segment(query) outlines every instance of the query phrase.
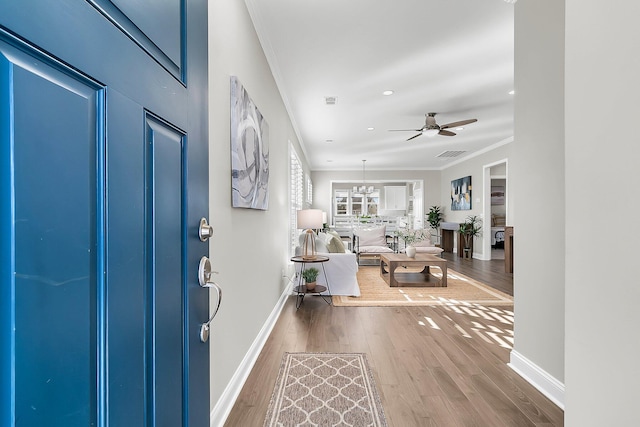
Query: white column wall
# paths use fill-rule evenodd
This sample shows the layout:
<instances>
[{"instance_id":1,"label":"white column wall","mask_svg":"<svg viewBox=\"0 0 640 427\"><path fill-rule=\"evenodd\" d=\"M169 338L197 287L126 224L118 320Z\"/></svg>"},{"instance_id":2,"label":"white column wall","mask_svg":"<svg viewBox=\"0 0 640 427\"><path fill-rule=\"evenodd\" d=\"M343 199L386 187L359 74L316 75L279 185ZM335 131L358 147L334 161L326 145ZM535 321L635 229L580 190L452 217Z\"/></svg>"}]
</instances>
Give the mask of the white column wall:
<instances>
[{"instance_id":1,"label":"white column wall","mask_svg":"<svg viewBox=\"0 0 640 427\"><path fill-rule=\"evenodd\" d=\"M640 182L640 159L638 134L633 128L640 115L640 59L638 55L640 48L640 3L631 1L609 2L598 0L566 0L566 72L565 76L566 152L566 351L565 359L566 401L565 425L569 427L612 426L640 426L640 414L637 406L640 399L640 334L637 329L640 324L640 280L638 276L638 236L635 232L640 203L635 185ZM538 25L547 27L543 17L538 16Z\"/></svg>"},{"instance_id":2,"label":"white column wall","mask_svg":"<svg viewBox=\"0 0 640 427\"><path fill-rule=\"evenodd\" d=\"M514 277L515 343L511 358L512 365L529 374L529 378L546 389L554 383L558 386L556 399L563 402L565 320L564 316L565 296L565 245L564 102L564 2L556 0L526 0L515 3L515 124L512 160L509 165L511 200L514 207Z\"/></svg>"}]
</instances>

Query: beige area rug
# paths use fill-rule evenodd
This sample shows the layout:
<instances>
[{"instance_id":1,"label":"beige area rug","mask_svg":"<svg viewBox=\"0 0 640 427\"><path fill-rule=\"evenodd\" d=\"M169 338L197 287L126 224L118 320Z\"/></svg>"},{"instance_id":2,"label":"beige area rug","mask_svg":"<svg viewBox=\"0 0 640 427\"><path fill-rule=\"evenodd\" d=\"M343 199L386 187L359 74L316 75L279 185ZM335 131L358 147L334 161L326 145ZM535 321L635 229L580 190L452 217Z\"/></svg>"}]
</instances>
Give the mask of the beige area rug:
<instances>
[{"instance_id":1,"label":"beige area rug","mask_svg":"<svg viewBox=\"0 0 640 427\"><path fill-rule=\"evenodd\" d=\"M266 426L359 426L383 427L387 426L380 400L365 355L361 353L285 353L264 424Z\"/></svg>"},{"instance_id":2,"label":"beige area rug","mask_svg":"<svg viewBox=\"0 0 640 427\"><path fill-rule=\"evenodd\" d=\"M443 288L435 287L389 287L384 280L380 277L379 266L360 266L357 277L361 292L361 297L333 296L333 306L414 306L437 305L477 304L490 305L513 305L513 298L509 295L459 273L448 268L447 278L448 286ZM431 272L434 276L441 277L441 271L437 268L431 268ZM406 269L410 271L420 271L420 269Z\"/></svg>"}]
</instances>

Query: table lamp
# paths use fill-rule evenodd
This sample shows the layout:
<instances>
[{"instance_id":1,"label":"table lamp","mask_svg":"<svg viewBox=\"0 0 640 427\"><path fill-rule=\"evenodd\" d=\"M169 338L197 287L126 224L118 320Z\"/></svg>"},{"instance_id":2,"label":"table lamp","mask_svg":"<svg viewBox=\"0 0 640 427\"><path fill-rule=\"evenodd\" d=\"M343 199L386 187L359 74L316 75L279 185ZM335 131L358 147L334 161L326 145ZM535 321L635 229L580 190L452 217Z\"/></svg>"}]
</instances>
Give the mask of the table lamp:
<instances>
[{"instance_id":1,"label":"table lamp","mask_svg":"<svg viewBox=\"0 0 640 427\"><path fill-rule=\"evenodd\" d=\"M311 260L316 259L315 238L313 230L322 228L322 211L319 209L305 209L297 211L297 228L306 230L303 246L302 258L305 260Z\"/></svg>"}]
</instances>

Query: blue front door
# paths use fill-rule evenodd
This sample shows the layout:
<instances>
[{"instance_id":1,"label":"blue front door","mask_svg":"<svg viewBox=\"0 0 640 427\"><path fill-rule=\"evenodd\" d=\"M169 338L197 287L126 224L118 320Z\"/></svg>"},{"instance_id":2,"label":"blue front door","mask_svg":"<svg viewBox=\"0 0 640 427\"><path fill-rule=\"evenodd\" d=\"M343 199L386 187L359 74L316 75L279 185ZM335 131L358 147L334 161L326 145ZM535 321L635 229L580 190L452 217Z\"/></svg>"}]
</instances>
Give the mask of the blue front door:
<instances>
[{"instance_id":1,"label":"blue front door","mask_svg":"<svg viewBox=\"0 0 640 427\"><path fill-rule=\"evenodd\" d=\"M207 6L205 0L126 1L122 0L0 1L0 426L207 426L209 422L209 345L199 341L199 325L208 318L208 294L197 282L198 261L207 251L207 244L199 241L197 227L208 208L207 137Z\"/></svg>"}]
</instances>

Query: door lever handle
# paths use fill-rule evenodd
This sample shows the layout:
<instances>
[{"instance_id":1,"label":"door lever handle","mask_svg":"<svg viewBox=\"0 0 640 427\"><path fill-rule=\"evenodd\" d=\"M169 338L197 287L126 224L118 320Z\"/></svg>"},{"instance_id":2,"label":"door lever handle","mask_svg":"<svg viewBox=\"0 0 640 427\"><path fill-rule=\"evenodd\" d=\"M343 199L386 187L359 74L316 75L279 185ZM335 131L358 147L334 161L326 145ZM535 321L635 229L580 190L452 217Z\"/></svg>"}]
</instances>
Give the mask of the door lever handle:
<instances>
[{"instance_id":1,"label":"door lever handle","mask_svg":"<svg viewBox=\"0 0 640 427\"><path fill-rule=\"evenodd\" d=\"M213 320L217 314L220 307L221 302L222 298L222 290L219 285L213 282L208 282L203 285L200 285L204 288L212 288L216 291L217 295L217 303L215 308L213 312L208 321L200 325L199 335L201 342L206 343L208 340L210 332L210 325Z\"/></svg>"}]
</instances>

